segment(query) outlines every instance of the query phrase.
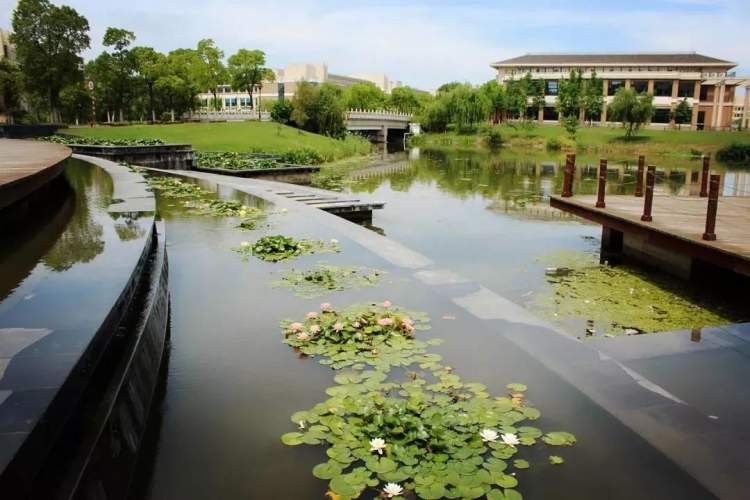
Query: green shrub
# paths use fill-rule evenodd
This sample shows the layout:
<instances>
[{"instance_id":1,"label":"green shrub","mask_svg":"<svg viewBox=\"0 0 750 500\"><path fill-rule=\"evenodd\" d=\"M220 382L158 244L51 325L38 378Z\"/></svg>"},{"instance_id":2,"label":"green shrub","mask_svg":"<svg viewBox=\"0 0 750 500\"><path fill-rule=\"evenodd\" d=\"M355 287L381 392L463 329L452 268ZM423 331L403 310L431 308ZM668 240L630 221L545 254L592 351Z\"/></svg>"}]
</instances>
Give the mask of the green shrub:
<instances>
[{"instance_id":1,"label":"green shrub","mask_svg":"<svg viewBox=\"0 0 750 500\"><path fill-rule=\"evenodd\" d=\"M277 100L272 104L270 114L273 121L284 124L288 124L290 122L293 109L292 103L287 100Z\"/></svg>"},{"instance_id":2,"label":"green shrub","mask_svg":"<svg viewBox=\"0 0 750 500\"><path fill-rule=\"evenodd\" d=\"M484 142L488 147L493 148L497 148L501 147L503 143L503 139L501 131L496 127L490 127L482 132Z\"/></svg>"},{"instance_id":3,"label":"green shrub","mask_svg":"<svg viewBox=\"0 0 750 500\"><path fill-rule=\"evenodd\" d=\"M561 144L560 140L556 137L551 137L547 139L545 144L546 150L551 151L559 151L561 148Z\"/></svg>"},{"instance_id":4,"label":"green shrub","mask_svg":"<svg viewBox=\"0 0 750 500\"><path fill-rule=\"evenodd\" d=\"M290 150L280 155L280 160L282 163L286 163L298 165L310 165L323 163L325 160L324 156L317 151L310 148L300 148L296 149Z\"/></svg>"},{"instance_id":5,"label":"green shrub","mask_svg":"<svg viewBox=\"0 0 750 500\"><path fill-rule=\"evenodd\" d=\"M734 142L720 149L717 153L716 158L720 161L735 163L750 164L750 143L742 143Z\"/></svg>"}]
</instances>

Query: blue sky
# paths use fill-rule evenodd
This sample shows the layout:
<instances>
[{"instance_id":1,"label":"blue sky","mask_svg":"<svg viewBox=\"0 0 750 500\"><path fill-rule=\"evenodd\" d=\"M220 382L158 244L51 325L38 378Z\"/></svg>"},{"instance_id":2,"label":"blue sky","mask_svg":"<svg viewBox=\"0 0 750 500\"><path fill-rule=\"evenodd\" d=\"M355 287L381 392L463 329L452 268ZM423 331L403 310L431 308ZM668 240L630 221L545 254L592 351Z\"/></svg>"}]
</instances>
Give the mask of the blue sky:
<instances>
[{"instance_id":1,"label":"blue sky","mask_svg":"<svg viewBox=\"0 0 750 500\"><path fill-rule=\"evenodd\" d=\"M260 48L266 51L270 67L280 67L289 62L327 62L331 72L344 74L381 73L410 85L430 90L451 79L479 83L494 76L488 63L528 52L694 51L738 62L738 73L750 76L750 44L746 35L750 27L750 0L594 1L512 1L330 0L318 1L300 0L266 1L244 0L135 0L113 2L104 0L70 0L66 2L88 18L92 28L93 47L90 56L101 51L101 36L108 25L134 30L140 43L163 51L195 45L200 38L211 37L228 55L239 48ZM16 0L0 0L0 28L8 28Z\"/></svg>"}]
</instances>

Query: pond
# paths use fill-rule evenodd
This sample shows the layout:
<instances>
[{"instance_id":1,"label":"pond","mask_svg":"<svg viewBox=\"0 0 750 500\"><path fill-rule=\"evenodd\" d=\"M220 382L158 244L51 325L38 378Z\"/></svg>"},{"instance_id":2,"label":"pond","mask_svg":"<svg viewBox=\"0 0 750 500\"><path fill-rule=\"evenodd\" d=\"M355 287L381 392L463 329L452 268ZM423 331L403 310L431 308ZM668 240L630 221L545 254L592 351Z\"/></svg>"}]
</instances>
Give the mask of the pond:
<instances>
[{"instance_id":1,"label":"pond","mask_svg":"<svg viewBox=\"0 0 750 500\"><path fill-rule=\"evenodd\" d=\"M556 323L577 337L657 332L729 323L748 319L747 307L733 294L693 287L662 273L631 266L603 267L599 265L601 227L549 207L549 195L561 192L564 155L479 152L414 148L410 151L386 155L386 160L356 173L344 184L351 193L366 193L387 206L373 215L373 228L437 261L442 265L479 282L507 298ZM657 160L656 194L697 195L700 189L700 158ZM636 162L614 158L609 161L607 192L611 194L632 194L635 189ZM711 168L723 174L722 193L726 196L750 196L750 172L717 164ZM598 157L578 156L574 193L591 194L596 193Z\"/></svg>"},{"instance_id":2,"label":"pond","mask_svg":"<svg viewBox=\"0 0 750 500\"><path fill-rule=\"evenodd\" d=\"M509 382L529 386L523 397L542 412L535 425L546 430L566 430L576 435L577 445L560 449L537 447L522 452L532 468L517 471L518 488L527 499L556 499L635 498L647 491L656 498L713 498L699 483L586 396L499 333L515 326L505 321L485 323L417 280L408 272L375 255L351 239L349 233L315 222L315 218L285 212L269 203L222 186L201 181L197 184L227 200L235 200L247 207L263 209L267 215L251 232L238 228L239 218L200 213L201 204L185 203L189 199L158 196L158 212L166 223L170 264L172 312L172 344L161 405L155 416L133 498L167 499L262 498L324 498L328 482L313 477L312 468L328 459L325 446L284 446L280 437L299 428L294 414L326 400L336 372L286 345L278 322L286 318L302 322L308 310L321 312L320 302L331 302L336 309L359 303L388 300L412 310L423 311L431 318L432 330L416 332L417 339L444 339L444 344L429 348L465 380L482 384L490 395L505 396ZM378 282L371 286L351 286L342 291L330 291L314 298L277 283L301 270L330 269L334 266L378 270ZM306 255L279 262L266 262L242 251L263 236L279 234L323 241L335 240L338 251ZM584 252L592 245L580 236L595 236L589 227L575 225L579 234L568 237L574 250ZM432 221L433 228L446 224L446 240L455 221ZM564 456L564 465L553 465L548 458L552 454ZM421 243L428 249L442 244L428 239ZM412 196L428 196L429 190L413 191ZM533 244L542 251L549 247L540 241ZM370 488L363 498L374 498L375 490ZM454 197L459 206L467 198ZM394 376L408 376L396 369Z\"/></svg>"}]
</instances>

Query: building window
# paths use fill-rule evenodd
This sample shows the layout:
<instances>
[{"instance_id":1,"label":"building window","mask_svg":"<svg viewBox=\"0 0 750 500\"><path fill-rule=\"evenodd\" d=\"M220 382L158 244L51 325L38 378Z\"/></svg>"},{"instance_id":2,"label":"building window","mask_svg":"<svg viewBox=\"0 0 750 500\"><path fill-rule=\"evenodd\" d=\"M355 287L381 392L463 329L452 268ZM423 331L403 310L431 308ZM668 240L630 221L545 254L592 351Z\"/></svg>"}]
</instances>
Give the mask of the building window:
<instances>
[{"instance_id":1,"label":"building window","mask_svg":"<svg viewBox=\"0 0 750 500\"><path fill-rule=\"evenodd\" d=\"M543 120L548 121L555 121L559 119L557 109L554 107L545 107L543 111Z\"/></svg>"},{"instance_id":2,"label":"building window","mask_svg":"<svg viewBox=\"0 0 750 500\"><path fill-rule=\"evenodd\" d=\"M711 87L707 85L702 85L700 89L700 95L699 100L702 101L706 101L710 100L709 95L709 90Z\"/></svg>"},{"instance_id":3,"label":"building window","mask_svg":"<svg viewBox=\"0 0 750 500\"><path fill-rule=\"evenodd\" d=\"M558 81L556 80L547 80L546 83L546 95L549 95L554 96L558 95Z\"/></svg>"},{"instance_id":4,"label":"building window","mask_svg":"<svg viewBox=\"0 0 750 500\"><path fill-rule=\"evenodd\" d=\"M651 123L656 123L665 124L670 122L671 109L666 108L660 108L655 110L653 118Z\"/></svg>"},{"instance_id":5,"label":"building window","mask_svg":"<svg viewBox=\"0 0 750 500\"><path fill-rule=\"evenodd\" d=\"M648 90L648 81L644 80L634 80L632 81L631 82L631 88L633 88L636 93L646 93Z\"/></svg>"},{"instance_id":6,"label":"building window","mask_svg":"<svg viewBox=\"0 0 750 500\"><path fill-rule=\"evenodd\" d=\"M243 107L249 107L250 105L250 98L248 97L244 97L240 98L240 106Z\"/></svg>"},{"instance_id":7,"label":"building window","mask_svg":"<svg viewBox=\"0 0 750 500\"><path fill-rule=\"evenodd\" d=\"M618 89L624 86L624 81L620 80L609 80L608 82L607 95L610 96L614 95Z\"/></svg>"},{"instance_id":8,"label":"building window","mask_svg":"<svg viewBox=\"0 0 750 500\"><path fill-rule=\"evenodd\" d=\"M695 81L680 81L678 84L678 97L683 98L688 98L693 97L694 93L695 85Z\"/></svg>"},{"instance_id":9,"label":"building window","mask_svg":"<svg viewBox=\"0 0 750 500\"><path fill-rule=\"evenodd\" d=\"M658 80L654 82L654 96L670 97L672 94L672 81L664 80Z\"/></svg>"}]
</instances>

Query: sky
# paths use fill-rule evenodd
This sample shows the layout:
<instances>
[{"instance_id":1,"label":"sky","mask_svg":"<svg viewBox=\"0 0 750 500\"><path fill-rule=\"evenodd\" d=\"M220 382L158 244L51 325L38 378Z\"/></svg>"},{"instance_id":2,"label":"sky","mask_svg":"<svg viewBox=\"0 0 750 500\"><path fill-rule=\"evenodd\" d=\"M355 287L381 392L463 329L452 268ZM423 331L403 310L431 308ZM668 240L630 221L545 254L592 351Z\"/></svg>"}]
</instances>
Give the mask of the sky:
<instances>
[{"instance_id":1,"label":"sky","mask_svg":"<svg viewBox=\"0 0 750 500\"><path fill-rule=\"evenodd\" d=\"M241 48L265 50L269 67L278 68L288 63L326 62L331 73L350 75L383 72L390 78L427 91L449 81L484 82L494 77L489 63L531 52L614 52L693 51L736 62L738 74L750 76L750 44L746 35L750 25L750 0L630 0L626 2L605 0L532 1L470 0L463 1L387 0L372 1L352 0L262 0L132 0L115 2L104 0L53 0L55 4L66 3L88 18L91 27L92 47L84 56L90 58L102 51L101 38L108 25L135 31L137 44L151 46L163 52L182 47L194 47L201 38L213 38L227 56ZM0 0L0 29L8 29L16 0Z\"/></svg>"}]
</instances>

